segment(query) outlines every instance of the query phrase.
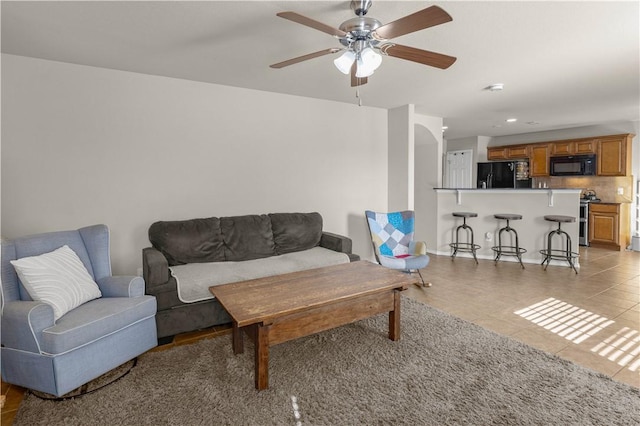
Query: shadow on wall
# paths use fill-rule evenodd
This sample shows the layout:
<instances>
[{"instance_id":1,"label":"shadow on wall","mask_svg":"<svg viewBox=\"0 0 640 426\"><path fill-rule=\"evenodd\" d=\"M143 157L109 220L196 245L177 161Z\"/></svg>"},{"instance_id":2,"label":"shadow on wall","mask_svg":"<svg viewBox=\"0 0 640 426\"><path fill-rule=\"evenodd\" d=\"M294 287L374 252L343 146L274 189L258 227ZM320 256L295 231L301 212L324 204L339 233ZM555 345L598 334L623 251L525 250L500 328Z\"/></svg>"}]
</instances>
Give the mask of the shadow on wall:
<instances>
[{"instance_id":1,"label":"shadow on wall","mask_svg":"<svg viewBox=\"0 0 640 426\"><path fill-rule=\"evenodd\" d=\"M375 262L375 258L373 252L370 234L364 211L363 211L361 215L355 214L348 214L348 235L353 239L353 253L358 254L362 260L367 260Z\"/></svg>"}]
</instances>

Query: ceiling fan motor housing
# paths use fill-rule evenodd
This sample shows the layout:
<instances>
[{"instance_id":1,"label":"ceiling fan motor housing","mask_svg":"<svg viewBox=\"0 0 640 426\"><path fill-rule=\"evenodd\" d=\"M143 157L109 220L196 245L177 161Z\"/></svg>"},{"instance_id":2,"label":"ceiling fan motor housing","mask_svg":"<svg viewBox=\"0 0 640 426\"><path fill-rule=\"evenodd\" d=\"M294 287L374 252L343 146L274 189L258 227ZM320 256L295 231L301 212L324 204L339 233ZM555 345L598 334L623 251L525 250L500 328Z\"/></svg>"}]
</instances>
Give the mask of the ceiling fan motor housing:
<instances>
[{"instance_id":1,"label":"ceiling fan motor housing","mask_svg":"<svg viewBox=\"0 0 640 426\"><path fill-rule=\"evenodd\" d=\"M372 36L372 32L376 29L383 25L382 23L374 18L361 16L347 20L340 25L339 29L347 33L347 35L341 38L340 41L343 45L348 46L356 41L363 40L369 41L373 46L380 42Z\"/></svg>"},{"instance_id":2,"label":"ceiling fan motor housing","mask_svg":"<svg viewBox=\"0 0 640 426\"><path fill-rule=\"evenodd\" d=\"M368 11L372 4L372 0L352 0L350 6L352 10L354 10L355 14L359 16L364 16Z\"/></svg>"}]
</instances>

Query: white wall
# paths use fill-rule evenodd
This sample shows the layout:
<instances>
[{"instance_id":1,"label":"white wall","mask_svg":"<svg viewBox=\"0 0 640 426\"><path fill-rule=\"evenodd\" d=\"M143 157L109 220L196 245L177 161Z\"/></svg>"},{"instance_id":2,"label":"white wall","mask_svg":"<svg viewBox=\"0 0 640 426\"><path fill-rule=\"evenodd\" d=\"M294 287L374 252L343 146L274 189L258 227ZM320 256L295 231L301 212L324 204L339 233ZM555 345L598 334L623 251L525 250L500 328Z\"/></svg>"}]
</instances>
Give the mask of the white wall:
<instances>
[{"instance_id":1,"label":"white wall","mask_svg":"<svg viewBox=\"0 0 640 426\"><path fill-rule=\"evenodd\" d=\"M389 161L388 178L388 211L414 210L414 174L415 160L414 137L414 105L410 104L389 110L388 117L388 157Z\"/></svg>"},{"instance_id":2,"label":"white wall","mask_svg":"<svg viewBox=\"0 0 640 426\"><path fill-rule=\"evenodd\" d=\"M437 200L434 188L442 187L444 157L443 156L442 118L415 114L414 118L415 128L414 132L415 142L415 210L416 214L415 229L415 239L419 241L425 241L429 252L436 249L437 233L436 227L437 221L436 210Z\"/></svg>"},{"instance_id":3,"label":"white wall","mask_svg":"<svg viewBox=\"0 0 640 426\"><path fill-rule=\"evenodd\" d=\"M364 216L365 208L387 208L387 110L196 82L6 55L2 55L2 235L9 238L28 234L76 228L102 222L111 228L113 273L135 273L141 264L141 248L148 246L147 231L151 222L199 217L298 211L319 211L323 216L325 230L349 235L354 241L354 252L367 256L372 250Z\"/></svg>"}]
</instances>

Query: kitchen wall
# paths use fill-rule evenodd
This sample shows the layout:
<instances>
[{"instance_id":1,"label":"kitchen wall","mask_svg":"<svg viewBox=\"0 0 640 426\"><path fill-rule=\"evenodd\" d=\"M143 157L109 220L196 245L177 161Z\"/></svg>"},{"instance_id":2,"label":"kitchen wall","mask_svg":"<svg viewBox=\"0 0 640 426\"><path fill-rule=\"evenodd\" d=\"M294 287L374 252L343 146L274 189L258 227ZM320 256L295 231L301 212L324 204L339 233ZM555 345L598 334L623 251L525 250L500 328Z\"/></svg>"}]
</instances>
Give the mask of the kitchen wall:
<instances>
[{"instance_id":1,"label":"kitchen wall","mask_svg":"<svg viewBox=\"0 0 640 426\"><path fill-rule=\"evenodd\" d=\"M569 177L555 177L533 178L533 184L535 188L540 184L545 185L550 188L582 188L584 191L589 190L595 191L597 196L602 202L619 203L629 203L633 201L634 176L612 177L589 176ZM618 194L618 188L622 188L623 194Z\"/></svg>"},{"instance_id":2,"label":"kitchen wall","mask_svg":"<svg viewBox=\"0 0 640 426\"><path fill-rule=\"evenodd\" d=\"M387 206L387 110L237 88L2 54L2 143L1 174L2 236L9 238L35 233L76 228L102 222L110 227L114 273L136 273L141 264L141 248L148 246L147 229L153 221L292 211L319 211L323 216L326 230L351 236L355 253L370 254L371 246L363 210L385 210Z\"/></svg>"}]
</instances>

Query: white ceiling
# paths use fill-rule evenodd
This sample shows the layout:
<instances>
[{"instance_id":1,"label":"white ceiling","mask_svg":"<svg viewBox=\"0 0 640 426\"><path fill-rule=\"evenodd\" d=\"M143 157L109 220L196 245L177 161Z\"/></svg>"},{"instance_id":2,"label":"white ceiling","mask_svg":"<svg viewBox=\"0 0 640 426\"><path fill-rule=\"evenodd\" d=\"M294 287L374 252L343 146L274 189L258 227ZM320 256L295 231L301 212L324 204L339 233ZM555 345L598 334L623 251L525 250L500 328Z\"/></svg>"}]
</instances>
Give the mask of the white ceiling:
<instances>
[{"instance_id":1,"label":"white ceiling","mask_svg":"<svg viewBox=\"0 0 640 426\"><path fill-rule=\"evenodd\" d=\"M414 103L418 113L444 118L447 139L481 135L497 136L625 121L638 121L640 116L640 3L636 1L615 2L463 1L426 2L374 0L368 15L386 23L437 3L454 18L451 22L394 39L397 43L458 57L458 61L446 71L386 56L382 65L360 90L362 105L389 108ZM2 53L200 81L357 104L355 89L351 88L348 77L335 70L332 54L280 69L270 69L270 64L339 45L337 40L322 32L276 17L277 12L291 10L335 27L354 16L347 1L156 1L124 2L120 1L22 2L2 1ZM506 85L502 93L482 90L493 82ZM504 122L511 116L519 120L515 123Z\"/></svg>"}]
</instances>

